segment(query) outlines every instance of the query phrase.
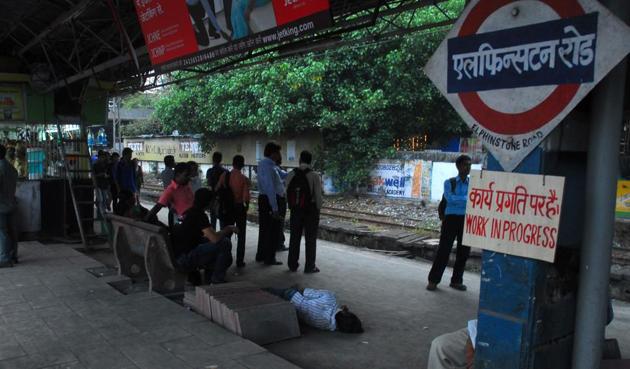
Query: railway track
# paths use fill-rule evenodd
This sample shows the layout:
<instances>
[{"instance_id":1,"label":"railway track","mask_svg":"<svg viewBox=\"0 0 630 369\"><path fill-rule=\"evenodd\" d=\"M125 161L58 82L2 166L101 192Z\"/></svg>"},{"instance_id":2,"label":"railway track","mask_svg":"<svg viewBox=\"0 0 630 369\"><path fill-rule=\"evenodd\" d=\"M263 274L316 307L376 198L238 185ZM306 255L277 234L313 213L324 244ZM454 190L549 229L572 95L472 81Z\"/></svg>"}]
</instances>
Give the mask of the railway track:
<instances>
[{"instance_id":1,"label":"railway track","mask_svg":"<svg viewBox=\"0 0 630 369\"><path fill-rule=\"evenodd\" d=\"M383 227L405 229L409 229L420 230L437 233L436 230L422 225L418 220L409 218L401 219L393 219L392 216L365 211L357 210L349 210L335 207L323 206L319 215L326 217L346 220ZM163 190L162 185L145 184L143 189L156 193L151 197L157 197L156 195ZM257 201L258 193L254 191L252 193L251 204L257 205ZM151 195L145 192L146 195L151 196Z\"/></svg>"}]
</instances>

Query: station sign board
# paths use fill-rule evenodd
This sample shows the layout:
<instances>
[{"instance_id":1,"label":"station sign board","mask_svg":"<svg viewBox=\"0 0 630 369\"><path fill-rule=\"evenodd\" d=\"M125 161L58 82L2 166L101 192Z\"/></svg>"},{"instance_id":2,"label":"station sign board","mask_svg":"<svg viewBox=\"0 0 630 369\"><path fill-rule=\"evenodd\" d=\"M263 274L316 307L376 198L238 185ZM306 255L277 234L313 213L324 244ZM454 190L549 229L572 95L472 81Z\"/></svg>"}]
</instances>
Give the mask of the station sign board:
<instances>
[{"instance_id":1,"label":"station sign board","mask_svg":"<svg viewBox=\"0 0 630 369\"><path fill-rule=\"evenodd\" d=\"M286 41L329 27L333 23L328 0L134 0L136 11L144 36L147 49L153 68L159 71L175 70Z\"/></svg>"},{"instance_id":2,"label":"station sign board","mask_svg":"<svg viewBox=\"0 0 630 369\"><path fill-rule=\"evenodd\" d=\"M471 171L465 219L463 241L465 245L507 254L553 262L556 250L564 186L564 177L475 170Z\"/></svg>"},{"instance_id":3,"label":"station sign board","mask_svg":"<svg viewBox=\"0 0 630 369\"><path fill-rule=\"evenodd\" d=\"M464 10L457 22L426 65L424 71L463 119L471 130L507 171L512 171L558 125L610 70L630 52L630 28L595 0L546 0L524 1L500 0L473 0Z\"/></svg>"}]
</instances>

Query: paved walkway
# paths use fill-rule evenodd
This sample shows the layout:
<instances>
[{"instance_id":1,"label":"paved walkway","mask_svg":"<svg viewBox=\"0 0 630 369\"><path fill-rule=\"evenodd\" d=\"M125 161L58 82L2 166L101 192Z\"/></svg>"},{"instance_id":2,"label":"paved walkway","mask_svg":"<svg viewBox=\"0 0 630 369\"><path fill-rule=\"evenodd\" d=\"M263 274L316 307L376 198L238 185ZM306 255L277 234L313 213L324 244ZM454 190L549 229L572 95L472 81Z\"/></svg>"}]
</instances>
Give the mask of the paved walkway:
<instances>
[{"instance_id":1,"label":"paved walkway","mask_svg":"<svg viewBox=\"0 0 630 369\"><path fill-rule=\"evenodd\" d=\"M251 342L232 334L202 317L159 295L145 292L123 295L106 283L108 278L96 278L85 269L103 265L65 245L43 245L36 242L20 243L20 264L13 268L0 269L0 369L35 369L39 368L72 369L153 369L208 368L216 364L218 369L299 369L293 365Z\"/></svg>"}]
</instances>

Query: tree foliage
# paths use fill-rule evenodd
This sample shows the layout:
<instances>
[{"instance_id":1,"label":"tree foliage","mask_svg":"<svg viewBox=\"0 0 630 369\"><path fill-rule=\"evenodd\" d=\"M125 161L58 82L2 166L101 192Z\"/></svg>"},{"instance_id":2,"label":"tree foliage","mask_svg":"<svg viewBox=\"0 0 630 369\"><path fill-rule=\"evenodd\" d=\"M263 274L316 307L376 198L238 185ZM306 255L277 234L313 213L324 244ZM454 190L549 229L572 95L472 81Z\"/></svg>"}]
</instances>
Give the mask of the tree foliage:
<instances>
[{"instance_id":1,"label":"tree foliage","mask_svg":"<svg viewBox=\"0 0 630 369\"><path fill-rule=\"evenodd\" d=\"M398 38L328 50L319 54L309 54L300 58L287 59L271 64L264 63L184 83L169 90L157 103L156 117L162 121L166 131L176 129L183 133L203 133L209 140L204 144L211 144L210 137L256 132L262 132L272 135L284 132L297 132L314 128L321 130L325 143L317 154L321 156L322 169L335 180L338 187L348 189L362 183L366 178L375 160L393 154L393 140L426 133L433 142L440 142L453 135L461 133L464 127L460 119L423 73L421 69L444 37L446 29L436 31L413 34ZM444 17L436 8L430 7L420 12L403 16L412 26L439 21ZM460 13L463 0L446 2L446 11L455 17ZM354 32L349 38L360 38L369 35L366 30Z\"/></svg>"}]
</instances>

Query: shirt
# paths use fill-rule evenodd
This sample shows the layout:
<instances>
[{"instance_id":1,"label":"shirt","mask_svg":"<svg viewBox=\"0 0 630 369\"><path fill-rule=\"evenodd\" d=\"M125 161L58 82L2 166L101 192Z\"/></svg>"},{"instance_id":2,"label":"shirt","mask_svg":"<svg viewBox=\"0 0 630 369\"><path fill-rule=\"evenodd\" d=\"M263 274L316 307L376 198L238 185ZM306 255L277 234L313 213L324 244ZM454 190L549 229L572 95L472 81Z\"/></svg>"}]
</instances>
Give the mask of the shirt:
<instances>
[{"instance_id":1,"label":"shirt","mask_svg":"<svg viewBox=\"0 0 630 369\"><path fill-rule=\"evenodd\" d=\"M95 175L98 188L103 189L109 189L111 184L110 182L109 167L110 166L108 162L103 160L99 160L94 164L93 168Z\"/></svg>"},{"instance_id":2,"label":"shirt","mask_svg":"<svg viewBox=\"0 0 630 369\"><path fill-rule=\"evenodd\" d=\"M241 171L233 168L230 172L229 182L229 186L233 194L235 204L242 204L250 202L250 189L249 180ZM226 174L225 173L221 175L219 182L221 185L225 185L225 178Z\"/></svg>"},{"instance_id":3,"label":"shirt","mask_svg":"<svg viewBox=\"0 0 630 369\"><path fill-rule=\"evenodd\" d=\"M477 327L477 319L474 320L472 320L468 321L467 326L468 334L472 344L474 350L476 347Z\"/></svg>"},{"instance_id":4,"label":"shirt","mask_svg":"<svg viewBox=\"0 0 630 369\"><path fill-rule=\"evenodd\" d=\"M205 238L202 231L207 228L211 227L206 212L202 209L196 207L192 207L185 212L185 216L181 224L174 227L173 238L174 236L173 251L176 258L180 256L188 253L201 244L209 242L209 240Z\"/></svg>"},{"instance_id":5,"label":"shirt","mask_svg":"<svg viewBox=\"0 0 630 369\"><path fill-rule=\"evenodd\" d=\"M167 188L170 184L174 178L174 172L173 168L169 167L167 167L161 172L160 177L164 188Z\"/></svg>"},{"instance_id":6,"label":"shirt","mask_svg":"<svg viewBox=\"0 0 630 369\"><path fill-rule=\"evenodd\" d=\"M182 186L177 184L174 180L170 185L164 190L158 201L158 203L166 207L170 206L179 216L183 216L186 211L193 206L194 196L191 185L187 184Z\"/></svg>"},{"instance_id":7,"label":"shirt","mask_svg":"<svg viewBox=\"0 0 630 369\"><path fill-rule=\"evenodd\" d=\"M221 176L224 172L228 171L224 168L219 164L220 165L216 165L206 171L206 178L208 187L212 190L215 190L215 188Z\"/></svg>"},{"instance_id":8,"label":"shirt","mask_svg":"<svg viewBox=\"0 0 630 369\"><path fill-rule=\"evenodd\" d=\"M134 193L137 191L136 182L136 170L135 165L131 162L127 162L122 160L116 165L115 174L116 172L115 179L119 186L121 191L125 190Z\"/></svg>"},{"instance_id":9,"label":"shirt","mask_svg":"<svg viewBox=\"0 0 630 369\"><path fill-rule=\"evenodd\" d=\"M15 197L17 182L17 178L18 174L16 169L5 159L1 159L0 162L0 213L7 214L14 210L16 204Z\"/></svg>"},{"instance_id":10,"label":"shirt","mask_svg":"<svg viewBox=\"0 0 630 369\"><path fill-rule=\"evenodd\" d=\"M309 185L311 192L311 199L314 204L318 210L321 209L323 203L322 188L321 179L320 174L316 172L311 170L306 175L307 181ZM286 189L288 190L291 181L295 176L295 172L291 171L287 176L286 181ZM300 169L302 170L311 169L309 165L305 164L300 164Z\"/></svg>"},{"instance_id":11,"label":"shirt","mask_svg":"<svg viewBox=\"0 0 630 369\"><path fill-rule=\"evenodd\" d=\"M284 197L285 193L281 178L277 170L277 166L275 162L269 158L266 157L259 161L257 173L259 192L262 195L268 196L267 197L271 207L274 212L278 212L278 205L276 196Z\"/></svg>"},{"instance_id":12,"label":"shirt","mask_svg":"<svg viewBox=\"0 0 630 369\"><path fill-rule=\"evenodd\" d=\"M444 215L465 215L467 198L468 198L468 187L469 181L468 177L465 181L461 181L461 177L457 176L456 179L456 184L454 194L451 187L450 179L447 179L444 183L444 196L447 202L447 203Z\"/></svg>"},{"instance_id":13,"label":"shirt","mask_svg":"<svg viewBox=\"0 0 630 369\"><path fill-rule=\"evenodd\" d=\"M297 311L299 318L303 320L308 325L319 329L332 331L336 330L336 321L335 316L338 311L338 306L335 294L331 291L306 288L303 293L296 292L291 299L291 303L293 304Z\"/></svg>"}]
</instances>

